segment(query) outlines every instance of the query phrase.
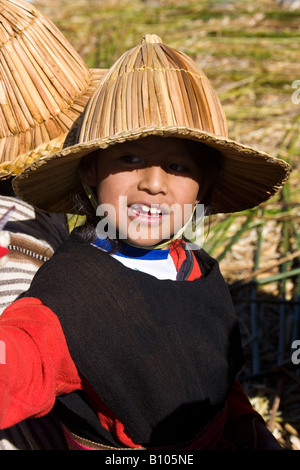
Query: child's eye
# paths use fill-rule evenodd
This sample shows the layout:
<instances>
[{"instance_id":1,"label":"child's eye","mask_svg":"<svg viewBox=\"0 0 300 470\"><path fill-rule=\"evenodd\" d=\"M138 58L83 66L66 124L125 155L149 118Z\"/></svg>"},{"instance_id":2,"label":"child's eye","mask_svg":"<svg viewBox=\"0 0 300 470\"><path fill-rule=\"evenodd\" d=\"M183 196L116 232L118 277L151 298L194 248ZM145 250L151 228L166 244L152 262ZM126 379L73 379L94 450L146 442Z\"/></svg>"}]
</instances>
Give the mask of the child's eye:
<instances>
[{"instance_id":1,"label":"child's eye","mask_svg":"<svg viewBox=\"0 0 300 470\"><path fill-rule=\"evenodd\" d=\"M127 155L122 155L121 160L126 163L131 164L136 164L140 163L140 158L135 155L129 154Z\"/></svg>"},{"instance_id":2,"label":"child's eye","mask_svg":"<svg viewBox=\"0 0 300 470\"><path fill-rule=\"evenodd\" d=\"M183 172L187 172L188 170L188 168L184 166L177 163L174 163L170 165L170 169L176 172L182 173Z\"/></svg>"}]
</instances>

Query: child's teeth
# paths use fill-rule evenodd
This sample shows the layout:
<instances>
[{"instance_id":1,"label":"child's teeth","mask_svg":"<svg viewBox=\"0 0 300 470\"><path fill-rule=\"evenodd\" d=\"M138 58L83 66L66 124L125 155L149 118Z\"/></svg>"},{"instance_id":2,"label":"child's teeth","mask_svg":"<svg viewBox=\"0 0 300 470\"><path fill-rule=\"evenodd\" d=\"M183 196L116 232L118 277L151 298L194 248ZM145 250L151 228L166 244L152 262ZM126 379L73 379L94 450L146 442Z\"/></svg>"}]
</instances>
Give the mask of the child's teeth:
<instances>
[{"instance_id":1,"label":"child's teeth","mask_svg":"<svg viewBox=\"0 0 300 470\"><path fill-rule=\"evenodd\" d=\"M152 215L159 215L161 214L161 210L158 208L154 207L150 207L146 205L139 205L141 206L136 205L132 207L136 208L135 209L145 213L148 214L150 213Z\"/></svg>"},{"instance_id":2,"label":"child's teeth","mask_svg":"<svg viewBox=\"0 0 300 470\"><path fill-rule=\"evenodd\" d=\"M160 210L156 208L151 208L150 210L151 214L155 215L160 213Z\"/></svg>"}]
</instances>

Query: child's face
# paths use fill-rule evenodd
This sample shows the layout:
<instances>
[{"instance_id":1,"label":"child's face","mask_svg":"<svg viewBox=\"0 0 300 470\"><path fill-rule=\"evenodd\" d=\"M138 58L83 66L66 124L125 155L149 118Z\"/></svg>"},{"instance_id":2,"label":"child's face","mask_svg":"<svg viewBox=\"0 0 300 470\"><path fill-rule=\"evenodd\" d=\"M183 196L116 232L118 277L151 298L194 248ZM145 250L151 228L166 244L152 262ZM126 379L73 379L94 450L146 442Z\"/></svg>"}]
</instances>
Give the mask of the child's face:
<instances>
[{"instance_id":1,"label":"child's face","mask_svg":"<svg viewBox=\"0 0 300 470\"><path fill-rule=\"evenodd\" d=\"M100 151L96 158L91 159L90 163L83 166L83 174L86 181L96 188L98 203L102 205L106 221L114 225L120 238L126 238L128 242L143 247L154 245L163 241L168 240L182 228L189 219L195 205L200 201L201 195L200 187L202 178L202 172L192 156L188 153L183 140L174 138L150 137L113 146L105 150Z\"/></svg>"}]
</instances>

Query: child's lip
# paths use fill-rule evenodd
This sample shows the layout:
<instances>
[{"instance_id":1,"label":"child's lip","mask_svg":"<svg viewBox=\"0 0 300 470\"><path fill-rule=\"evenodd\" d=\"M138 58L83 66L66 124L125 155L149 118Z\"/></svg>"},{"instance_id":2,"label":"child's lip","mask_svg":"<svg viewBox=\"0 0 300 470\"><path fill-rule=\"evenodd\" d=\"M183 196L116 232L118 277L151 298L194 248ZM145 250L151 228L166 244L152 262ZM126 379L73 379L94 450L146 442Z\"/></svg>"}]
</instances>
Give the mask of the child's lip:
<instances>
[{"instance_id":1,"label":"child's lip","mask_svg":"<svg viewBox=\"0 0 300 470\"><path fill-rule=\"evenodd\" d=\"M163 218L168 212L158 204L151 204L142 202L132 204L129 208L128 211L129 216L142 222L153 223L157 222L161 222Z\"/></svg>"},{"instance_id":2,"label":"child's lip","mask_svg":"<svg viewBox=\"0 0 300 470\"><path fill-rule=\"evenodd\" d=\"M153 216L153 217L157 216L161 216L167 214L168 212L166 209L166 205L155 204L146 202L139 202L131 205L130 208L132 211L140 213L144 215Z\"/></svg>"}]
</instances>

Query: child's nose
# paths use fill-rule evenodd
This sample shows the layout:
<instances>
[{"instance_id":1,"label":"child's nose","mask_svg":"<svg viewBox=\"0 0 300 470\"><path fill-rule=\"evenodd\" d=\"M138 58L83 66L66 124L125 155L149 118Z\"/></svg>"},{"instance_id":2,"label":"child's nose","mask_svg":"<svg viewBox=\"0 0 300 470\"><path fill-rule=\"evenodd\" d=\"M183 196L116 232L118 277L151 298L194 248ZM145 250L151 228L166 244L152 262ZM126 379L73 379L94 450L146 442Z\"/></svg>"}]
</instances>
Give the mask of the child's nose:
<instances>
[{"instance_id":1,"label":"child's nose","mask_svg":"<svg viewBox=\"0 0 300 470\"><path fill-rule=\"evenodd\" d=\"M140 171L139 189L147 192L150 194L156 194L161 193L165 194L168 192L167 181L167 175L165 171L161 167L157 166L151 166L153 167L148 167L141 170Z\"/></svg>"}]
</instances>

